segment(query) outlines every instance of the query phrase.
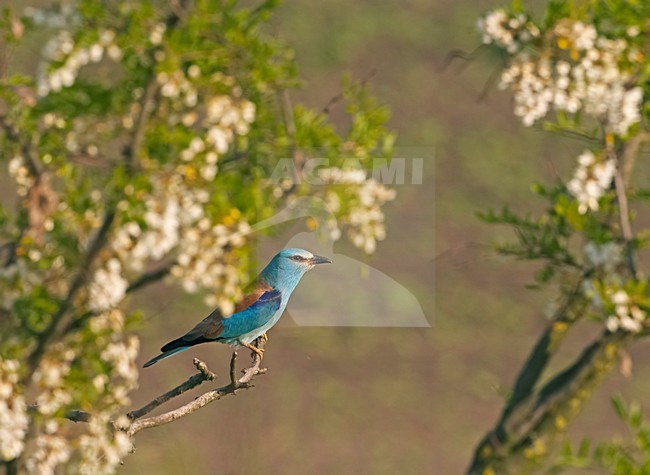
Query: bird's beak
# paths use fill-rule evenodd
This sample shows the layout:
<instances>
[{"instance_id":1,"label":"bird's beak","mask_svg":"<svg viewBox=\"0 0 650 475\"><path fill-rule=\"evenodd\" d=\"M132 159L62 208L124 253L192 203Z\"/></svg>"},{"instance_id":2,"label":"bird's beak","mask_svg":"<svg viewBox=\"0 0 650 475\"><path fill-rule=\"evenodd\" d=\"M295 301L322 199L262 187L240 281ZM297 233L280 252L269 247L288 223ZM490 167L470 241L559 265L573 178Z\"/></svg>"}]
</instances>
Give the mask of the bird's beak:
<instances>
[{"instance_id":1,"label":"bird's beak","mask_svg":"<svg viewBox=\"0 0 650 475\"><path fill-rule=\"evenodd\" d=\"M331 263L331 260L325 257L315 255L311 258L310 262L312 265L328 263Z\"/></svg>"}]
</instances>

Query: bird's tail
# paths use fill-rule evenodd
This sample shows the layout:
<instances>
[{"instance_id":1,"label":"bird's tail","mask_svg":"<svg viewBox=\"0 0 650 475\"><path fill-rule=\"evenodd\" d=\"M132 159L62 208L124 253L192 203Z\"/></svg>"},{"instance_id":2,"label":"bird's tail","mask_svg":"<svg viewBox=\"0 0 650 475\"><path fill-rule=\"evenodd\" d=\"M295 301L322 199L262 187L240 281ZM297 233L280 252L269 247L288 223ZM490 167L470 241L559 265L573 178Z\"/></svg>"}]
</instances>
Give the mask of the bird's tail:
<instances>
[{"instance_id":1,"label":"bird's tail","mask_svg":"<svg viewBox=\"0 0 650 475\"><path fill-rule=\"evenodd\" d=\"M189 346L183 346L168 350L155 357L144 364L143 367L144 368L148 367L163 359L188 349L191 345Z\"/></svg>"}]
</instances>

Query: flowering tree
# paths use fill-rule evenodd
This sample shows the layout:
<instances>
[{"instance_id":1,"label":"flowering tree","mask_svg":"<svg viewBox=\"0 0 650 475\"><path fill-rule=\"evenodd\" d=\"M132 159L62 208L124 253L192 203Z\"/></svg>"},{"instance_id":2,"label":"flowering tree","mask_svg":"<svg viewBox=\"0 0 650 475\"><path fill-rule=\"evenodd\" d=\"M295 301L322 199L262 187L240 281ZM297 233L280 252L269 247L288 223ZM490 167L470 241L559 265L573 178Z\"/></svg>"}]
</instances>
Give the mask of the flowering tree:
<instances>
[{"instance_id":1,"label":"flowering tree","mask_svg":"<svg viewBox=\"0 0 650 475\"><path fill-rule=\"evenodd\" d=\"M545 129L571 136L585 143L572 176L550 188L535 184L534 191L549 204L546 211L538 216L521 217L507 210L483 215L485 221L510 225L515 229L518 242L501 246L500 251L520 258L540 260L544 265L536 278L542 283L555 283L559 291L550 323L525 362L498 421L477 447L469 474L519 473L540 467L543 473L557 473L569 467L598 467L613 473L646 473L650 454L649 433L638 406L615 401L617 412L630 426L636 438L629 446L605 441L592 450L586 441L577 449L566 443L562 451L554 450L567 426L593 390L611 370L624 349L648 334L650 302L647 282L639 266L638 251L648 245L648 229L634 230L633 217L642 211L650 193L634 175L636 157L650 137L644 126L648 117L649 75L647 22L650 6L647 2L549 2L542 22L522 10L520 2L514 2L512 8L492 10L479 21L484 44L499 51L505 59L499 86L513 93L515 113L527 127L542 122ZM600 328L600 335L582 350L576 360L555 374L547 374L547 366L569 331L583 321Z\"/></svg>"},{"instance_id":2,"label":"flowering tree","mask_svg":"<svg viewBox=\"0 0 650 475\"><path fill-rule=\"evenodd\" d=\"M292 104L288 91L297 85L292 51L263 32L263 24L275 2L266 0L253 8L241 8L235 1L201 0L194 1L79 0L73 3L55 2L46 9L3 9L1 23L4 59L0 81L0 158L8 167L14 199L5 194L0 209L0 456L8 473L111 472L132 447L130 427L137 414L123 415L137 381L138 337L130 330L140 314L125 311L125 297L164 277L190 292L205 291L207 303L229 313L254 269L254 240L263 230L252 226L307 196L327 203L329 220L309 224L322 227L335 239L346 233L355 245L370 253L385 234L381 206L395 195L364 173L374 154L389 155L394 137L383 127L388 113L358 85L347 85L343 93L352 126L341 135L328 123L327 113ZM35 73L19 73L5 53L41 43L41 60ZM308 151L316 149L328 159L317 187L299 179ZM281 158L290 156L296 176L279 176L274 171ZM73 426L65 417L90 413L89 423ZM197 361L202 380L211 378L211 373Z\"/></svg>"}]
</instances>

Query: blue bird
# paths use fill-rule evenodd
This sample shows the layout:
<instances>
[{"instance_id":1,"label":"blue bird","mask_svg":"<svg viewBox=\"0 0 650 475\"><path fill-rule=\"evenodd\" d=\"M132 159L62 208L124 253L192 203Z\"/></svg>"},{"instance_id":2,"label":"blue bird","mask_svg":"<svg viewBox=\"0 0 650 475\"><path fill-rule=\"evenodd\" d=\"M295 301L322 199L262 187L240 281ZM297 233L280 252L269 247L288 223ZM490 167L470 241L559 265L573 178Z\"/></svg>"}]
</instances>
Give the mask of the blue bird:
<instances>
[{"instance_id":1,"label":"blue bird","mask_svg":"<svg viewBox=\"0 0 650 475\"><path fill-rule=\"evenodd\" d=\"M317 264L330 263L328 258L315 255L305 250L290 248L277 253L252 284L251 290L235 307L235 312L229 316L224 316L217 308L193 328L183 336L168 343L161 348L162 353L144 364L145 369L162 359L183 351L195 345L208 342L220 342L236 348L245 347L255 352L262 357L262 351L251 344L254 340L263 335L277 323L284 311L290 297L303 275Z\"/></svg>"}]
</instances>

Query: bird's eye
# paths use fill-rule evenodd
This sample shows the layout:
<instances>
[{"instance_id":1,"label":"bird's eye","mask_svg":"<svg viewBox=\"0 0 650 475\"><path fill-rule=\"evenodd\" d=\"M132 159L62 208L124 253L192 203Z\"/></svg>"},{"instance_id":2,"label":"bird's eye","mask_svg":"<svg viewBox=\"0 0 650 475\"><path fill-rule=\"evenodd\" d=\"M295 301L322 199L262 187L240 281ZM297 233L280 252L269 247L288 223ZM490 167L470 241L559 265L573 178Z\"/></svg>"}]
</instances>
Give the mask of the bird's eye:
<instances>
[{"instance_id":1,"label":"bird's eye","mask_svg":"<svg viewBox=\"0 0 650 475\"><path fill-rule=\"evenodd\" d=\"M301 262L307 260L303 257L298 255L293 255L295 256L291 256L291 259L295 261Z\"/></svg>"}]
</instances>

